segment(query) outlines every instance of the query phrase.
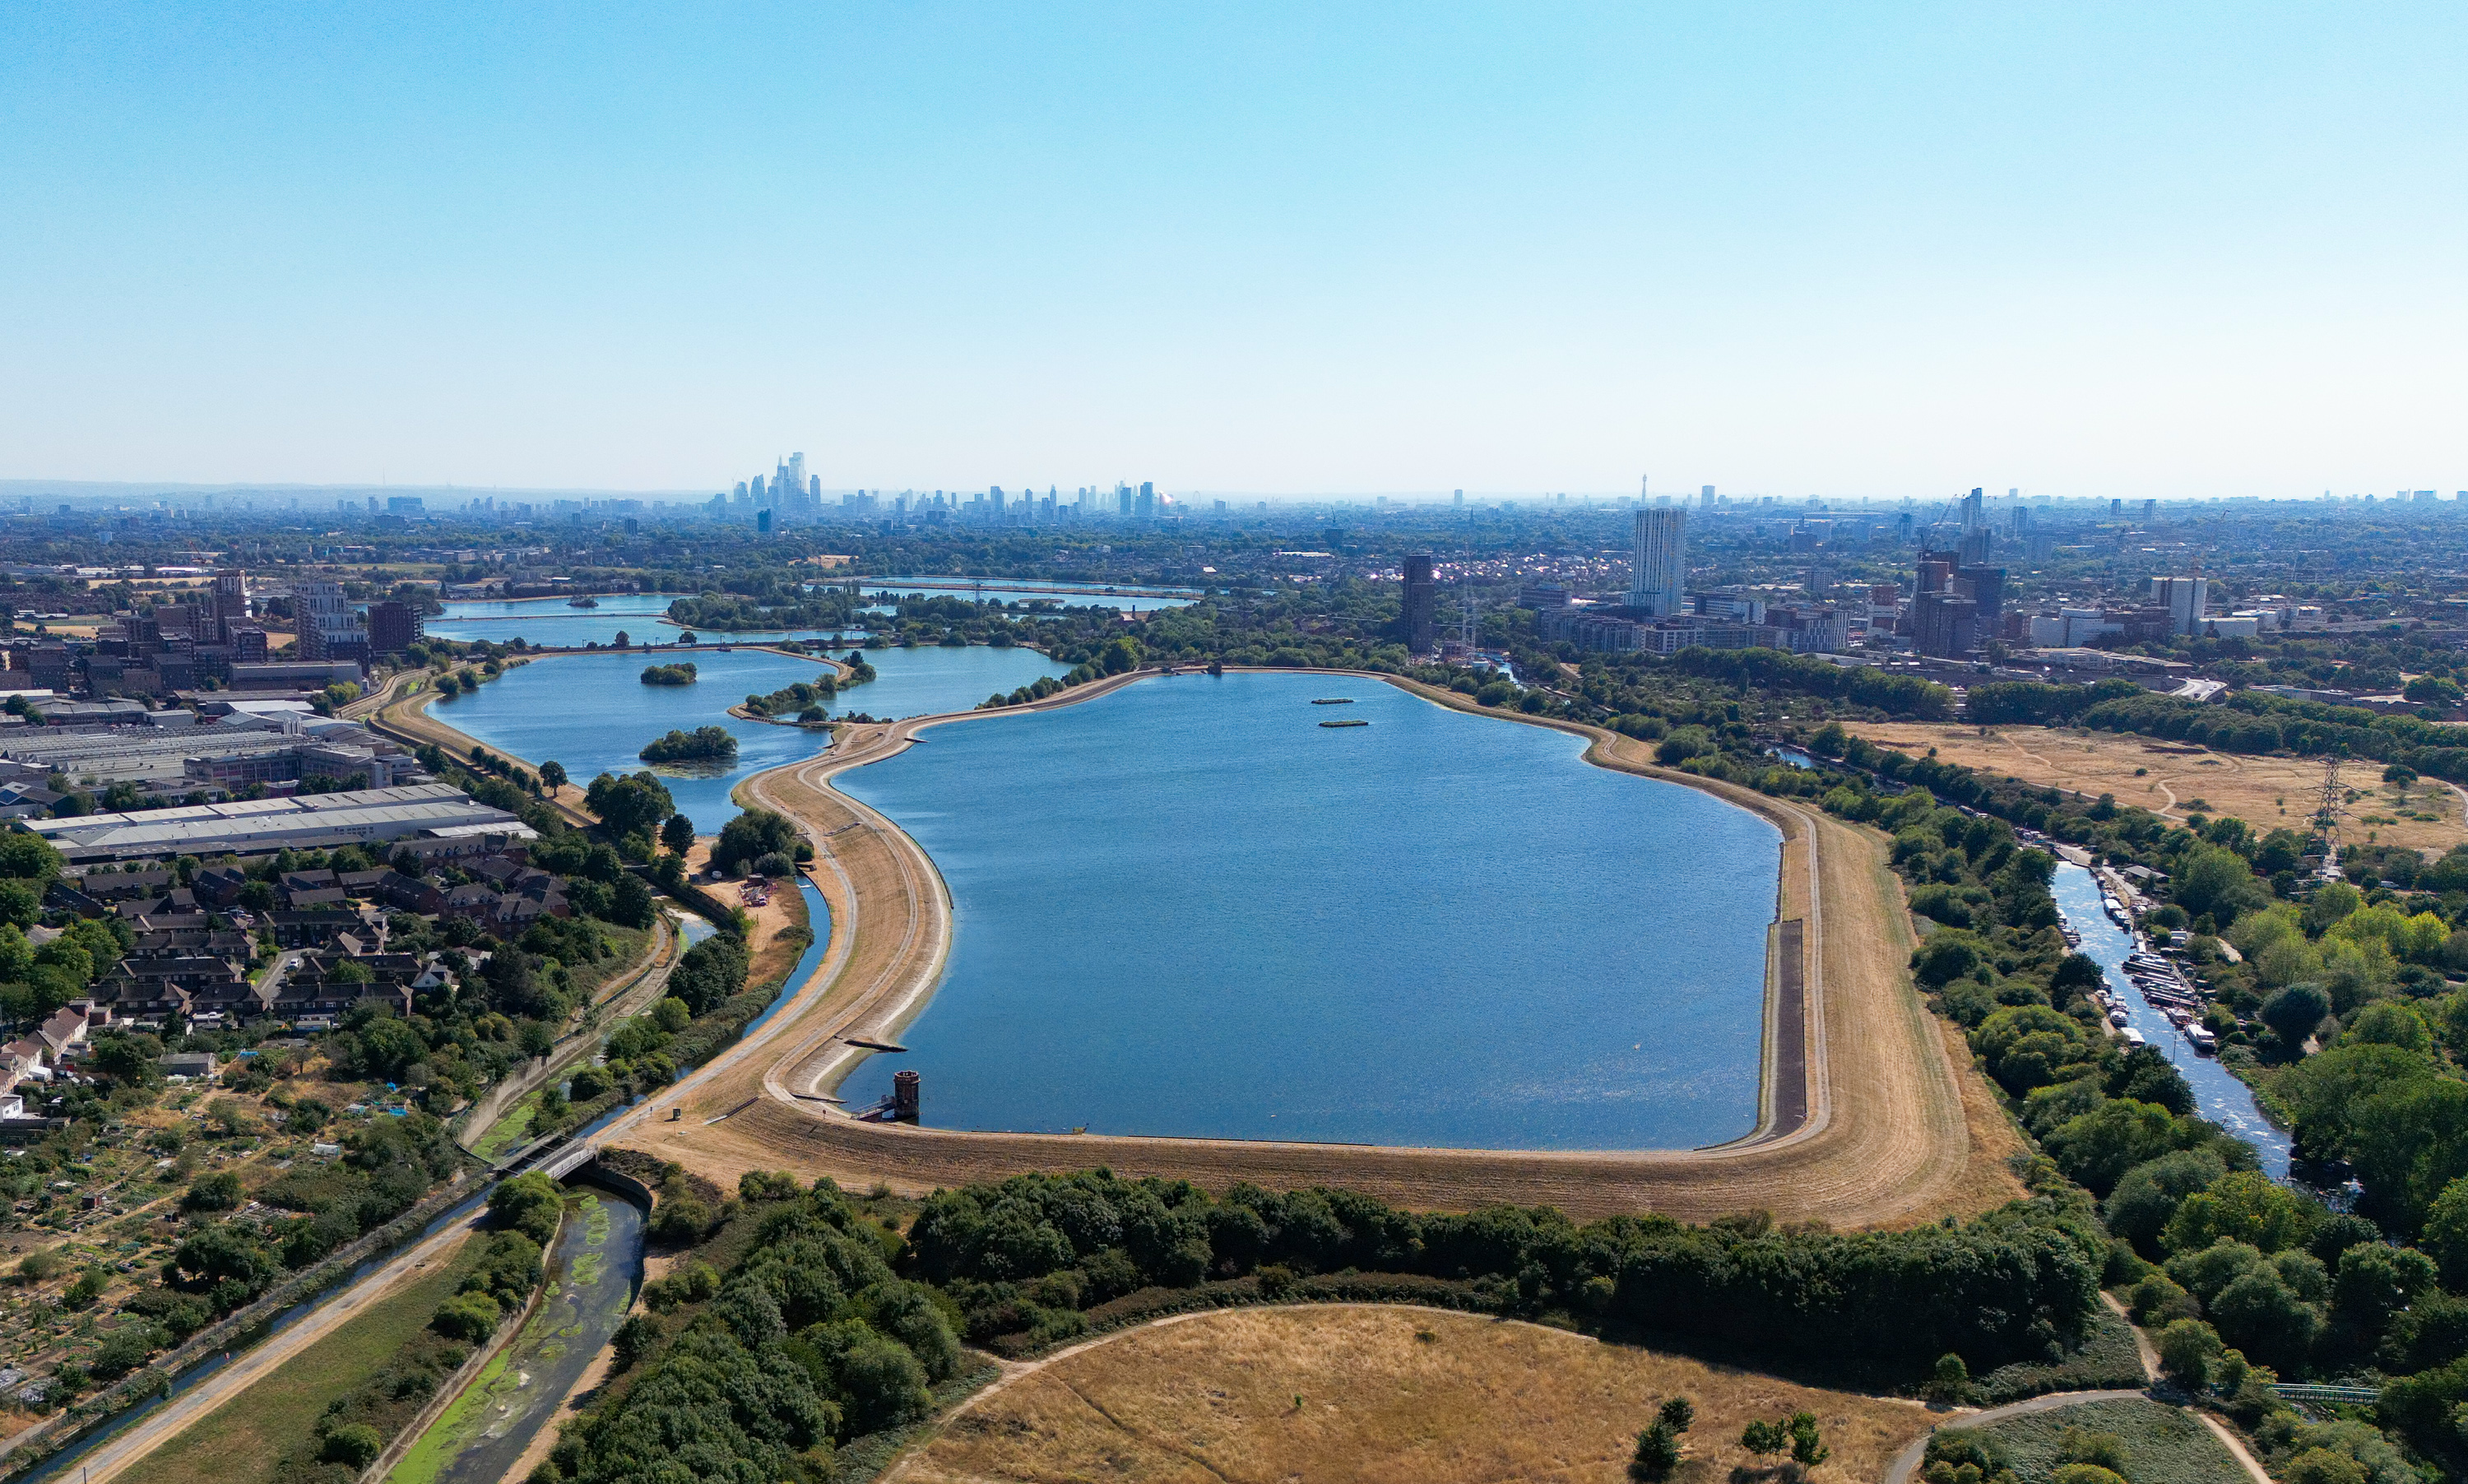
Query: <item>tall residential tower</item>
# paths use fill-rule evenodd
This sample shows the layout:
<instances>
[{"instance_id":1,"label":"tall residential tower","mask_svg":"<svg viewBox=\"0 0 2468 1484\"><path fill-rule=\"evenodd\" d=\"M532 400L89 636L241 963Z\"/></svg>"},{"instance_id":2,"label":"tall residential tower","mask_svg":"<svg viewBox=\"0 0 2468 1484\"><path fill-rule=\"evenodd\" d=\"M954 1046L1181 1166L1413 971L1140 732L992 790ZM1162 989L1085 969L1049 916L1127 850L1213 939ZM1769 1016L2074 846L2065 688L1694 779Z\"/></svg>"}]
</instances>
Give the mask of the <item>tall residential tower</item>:
<instances>
[{"instance_id":1,"label":"tall residential tower","mask_svg":"<svg viewBox=\"0 0 2468 1484\"><path fill-rule=\"evenodd\" d=\"M1435 647L1436 591L1431 557L1427 553L1414 553L1405 558L1404 573L1403 623L1407 649L1414 654L1428 654Z\"/></svg>"},{"instance_id":2,"label":"tall residential tower","mask_svg":"<svg viewBox=\"0 0 2468 1484\"><path fill-rule=\"evenodd\" d=\"M1638 511L1634 517L1634 552L1628 605L1656 617L1672 617L1681 612L1685 576L1684 544L1685 509L1681 507L1657 507Z\"/></svg>"}]
</instances>

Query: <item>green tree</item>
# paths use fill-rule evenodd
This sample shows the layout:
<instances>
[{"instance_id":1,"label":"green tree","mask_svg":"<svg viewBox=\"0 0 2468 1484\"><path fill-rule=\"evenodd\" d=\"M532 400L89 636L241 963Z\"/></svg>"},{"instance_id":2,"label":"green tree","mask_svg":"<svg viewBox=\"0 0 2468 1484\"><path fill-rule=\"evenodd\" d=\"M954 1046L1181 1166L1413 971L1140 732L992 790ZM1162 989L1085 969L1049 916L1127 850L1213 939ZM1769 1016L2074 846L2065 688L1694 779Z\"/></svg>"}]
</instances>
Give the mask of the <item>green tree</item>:
<instances>
[{"instance_id":1,"label":"green tree","mask_svg":"<svg viewBox=\"0 0 2468 1484\"><path fill-rule=\"evenodd\" d=\"M2372 1477L2362 1462L2345 1453L2323 1448L2313 1448L2297 1452L2286 1465L2281 1475L2287 1484L2372 1484Z\"/></svg>"},{"instance_id":2,"label":"green tree","mask_svg":"<svg viewBox=\"0 0 2468 1484\"><path fill-rule=\"evenodd\" d=\"M2068 1176L2097 1195L2104 1198L2114 1191L2128 1170L2168 1153L2176 1140L2178 1122L2166 1108L2125 1098L2114 1098L2050 1130L2043 1140L2048 1153Z\"/></svg>"},{"instance_id":3,"label":"green tree","mask_svg":"<svg viewBox=\"0 0 2468 1484\"><path fill-rule=\"evenodd\" d=\"M182 1197L181 1204L184 1209L204 1212L227 1211L238 1208L243 1194L238 1176L224 1171L200 1175Z\"/></svg>"},{"instance_id":4,"label":"green tree","mask_svg":"<svg viewBox=\"0 0 2468 1484\"><path fill-rule=\"evenodd\" d=\"M2206 1189L2185 1198L2164 1230L2163 1243L2172 1253L2199 1252L2225 1239L2251 1244L2266 1254L2304 1244L2320 1216L2320 1207L2255 1172L2242 1171L2223 1176Z\"/></svg>"},{"instance_id":5,"label":"green tree","mask_svg":"<svg viewBox=\"0 0 2468 1484\"><path fill-rule=\"evenodd\" d=\"M1812 1469L1823 1464L1830 1455L1830 1449L1823 1444L1817 1418L1812 1412L1800 1411L1792 1415L1786 1426L1790 1436L1792 1458L1803 1469Z\"/></svg>"},{"instance_id":6,"label":"green tree","mask_svg":"<svg viewBox=\"0 0 2468 1484\"><path fill-rule=\"evenodd\" d=\"M1764 1457L1783 1452L1791 1447L1792 1440L1785 1423L1751 1420L1744 1428L1740 1440L1741 1446L1753 1454Z\"/></svg>"},{"instance_id":7,"label":"green tree","mask_svg":"<svg viewBox=\"0 0 2468 1484\"><path fill-rule=\"evenodd\" d=\"M1971 1378L1967 1365L1958 1354L1949 1352L1938 1359L1921 1391L1930 1400L1951 1404L1960 1403L1969 1394Z\"/></svg>"},{"instance_id":8,"label":"green tree","mask_svg":"<svg viewBox=\"0 0 2468 1484\"><path fill-rule=\"evenodd\" d=\"M1954 980L1969 976L1980 966L1982 960L1978 947L1967 935L1948 932L1931 933L1923 947L1913 956L1914 976L1929 989L1941 989Z\"/></svg>"},{"instance_id":9,"label":"green tree","mask_svg":"<svg viewBox=\"0 0 2468 1484\"><path fill-rule=\"evenodd\" d=\"M384 1450L385 1439L373 1426L362 1424L343 1424L329 1427L321 1440L320 1456L324 1461L363 1470Z\"/></svg>"},{"instance_id":10,"label":"green tree","mask_svg":"<svg viewBox=\"0 0 2468 1484\"><path fill-rule=\"evenodd\" d=\"M475 1344L492 1335L502 1319L503 1310L489 1293L475 1291L455 1294L441 1304L431 1320L431 1328L449 1338Z\"/></svg>"},{"instance_id":11,"label":"green tree","mask_svg":"<svg viewBox=\"0 0 2468 1484\"><path fill-rule=\"evenodd\" d=\"M554 760L543 762L538 771L538 777L543 787L552 792L564 787L568 781L568 773L561 764Z\"/></svg>"},{"instance_id":12,"label":"green tree","mask_svg":"<svg viewBox=\"0 0 2468 1484\"><path fill-rule=\"evenodd\" d=\"M607 920L626 927L644 928L651 926L655 917L655 907L651 890L640 879L628 874L620 879L614 888L612 903Z\"/></svg>"},{"instance_id":13,"label":"green tree","mask_svg":"<svg viewBox=\"0 0 2468 1484\"><path fill-rule=\"evenodd\" d=\"M2468 1176L2452 1179L2431 1204L2421 1238L2423 1248L2438 1265L2444 1284L2456 1290L2468 1290Z\"/></svg>"},{"instance_id":14,"label":"green tree","mask_svg":"<svg viewBox=\"0 0 2468 1484\"><path fill-rule=\"evenodd\" d=\"M794 822L777 811L760 809L745 810L724 826L711 852L710 864L723 871L732 871L766 855L776 854L792 856L801 837Z\"/></svg>"},{"instance_id":15,"label":"green tree","mask_svg":"<svg viewBox=\"0 0 2468 1484\"><path fill-rule=\"evenodd\" d=\"M2266 904L2268 900L2244 857L2229 850L2209 846L2198 846L2182 855L2173 883L2176 903L2194 917L2208 915L2225 924L2245 908Z\"/></svg>"},{"instance_id":16,"label":"green tree","mask_svg":"<svg viewBox=\"0 0 2468 1484\"><path fill-rule=\"evenodd\" d=\"M2338 1314L2354 1321L2370 1333L2380 1334L2392 1317L2436 1287L2439 1275L2435 1261L2417 1249L2369 1243L2350 1246L2340 1254L2334 1288Z\"/></svg>"},{"instance_id":17,"label":"green tree","mask_svg":"<svg viewBox=\"0 0 2468 1484\"><path fill-rule=\"evenodd\" d=\"M2163 1374L2182 1386L2197 1391L2207 1384L2213 1363L2219 1359L2225 1348L2213 1327L2197 1319L2179 1319L2162 1330L2155 1342Z\"/></svg>"},{"instance_id":18,"label":"green tree","mask_svg":"<svg viewBox=\"0 0 2468 1484\"><path fill-rule=\"evenodd\" d=\"M691 818L680 812L672 814L661 827L660 839L663 846L674 854L684 856L691 849L697 833Z\"/></svg>"},{"instance_id":19,"label":"green tree","mask_svg":"<svg viewBox=\"0 0 2468 1484\"><path fill-rule=\"evenodd\" d=\"M623 777L606 773L599 774L585 791L585 807L602 820L611 833L620 839L654 829L675 810L674 801L664 784L656 776L646 770Z\"/></svg>"},{"instance_id":20,"label":"green tree","mask_svg":"<svg viewBox=\"0 0 2468 1484\"><path fill-rule=\"evenodd\" d=\"M2329 996L2319 986L2309 983L2290 984L2272 995L2262 1008L2261 1017L2292 1053L2298 1048L2329 1014L2331 1009Z\"/></svg>"},{"instance_id":21,"label":"green tree","mask_svg":"<svg viewBox=\"0 0 2468 1484\"><path fill-rule=\"evenodd\" d=\"M1666 1423L1658 1420L1637 1434L1634 1454L1627 1470L1629 1478L1641 1484L1657 1484L1669 1478L1680 1463L1681 1455L1679 1432Z\"/></svg>"},{"instance_id":22,"label":"green tree","mask_svg":"<svg viewBox=\"0 0 2468 1484\"><path fill-rule=\"evenodd\" d=\"M555 1239L562 1205L562 1191L544 1174L534 1172L499 1183L491 1191L489 1205L493 1221L499 1228L518 1231L544 1248Z\"/></svg>"}]
</instances>

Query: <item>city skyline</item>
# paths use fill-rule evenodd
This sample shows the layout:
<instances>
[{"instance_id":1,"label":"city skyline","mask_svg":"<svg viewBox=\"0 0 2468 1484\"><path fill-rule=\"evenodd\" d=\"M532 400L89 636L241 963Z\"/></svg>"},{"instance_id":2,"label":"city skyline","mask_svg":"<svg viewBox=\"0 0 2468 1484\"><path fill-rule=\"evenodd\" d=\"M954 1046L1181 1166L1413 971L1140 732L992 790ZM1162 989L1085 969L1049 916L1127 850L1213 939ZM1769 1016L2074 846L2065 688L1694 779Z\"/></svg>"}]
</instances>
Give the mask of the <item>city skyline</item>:
<instances>
[{"instance_id":1,"label":"city skyline","mask_svg":"<svg viewBox=\"0 0 2468 1484\"><path fill-rule=\"evenodd\" d=\"M2468 323L2446 249L2462 217L2461 121L2441 101L2468 48L2457 12L2426 6L2323 14L2203 7L2018 9L1982 15L1882 4L1790 16L1647 10L1254 8L1236 13L849 8L583 17L442 8L404 17L206 7L174 18L72 9L0 16L0 109L11 134L10 335L0 349L0 476L225 483L703 490L788 427L834 488L988 487L1025 468L1172 470L1171 487L1277 497L1319 490L1631 490L1640 464L1695 485L1836 497L2010 484L2046 495L2166 499L2460 486L2451 346Z\"/></svg>"}]
</instances>

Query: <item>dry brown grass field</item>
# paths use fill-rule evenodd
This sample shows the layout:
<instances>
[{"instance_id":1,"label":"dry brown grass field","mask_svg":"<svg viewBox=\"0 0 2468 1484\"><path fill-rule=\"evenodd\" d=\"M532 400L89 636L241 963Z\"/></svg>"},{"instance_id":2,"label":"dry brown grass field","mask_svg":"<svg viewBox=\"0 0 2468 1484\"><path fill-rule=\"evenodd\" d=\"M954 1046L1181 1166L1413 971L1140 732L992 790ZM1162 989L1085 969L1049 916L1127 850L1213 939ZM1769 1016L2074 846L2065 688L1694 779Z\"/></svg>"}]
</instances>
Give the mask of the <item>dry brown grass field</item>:
<instances>
[{"instance_id":1,"label":"dry brown grass field","mask_svg":"<svg viewBox=\"0 0 2468 1484\"><path fill-rule=\"evenodd\" d=\"M2259 832L2284 827L2304 830L2323 777L2319 760L2235 755L2167 740L2085 730L2017 726L1987 728L1909 723L1848 723L1846 729L1877 744L1917 755L1935 747L1939 758L1991 774L2091 794L2112 793L2119 805L2137 806L2175 819L2197 810L2239 817ZM2461 794L2450 786L2429 779L2403 790L2380 781L2380 765L2360 764L2343 770L2343 782L2357 794L2342 826L2345 838L2409 847L2435 856L2468 840Z\"/></svg>"},{"instance_id":2,"label":"dry brown grass field","mask_svg":"<svg viewBox=\"0 0 2468 1484\"><path fill-rule=\"evenodd\" d=\"M1359 1481L1368 1484L1485 1484L1498 1480L1623 1481L1636 1434L1666 1397L1687 1395L1698 1408L1680 1479L1706 1484L1764 1464L1736 1442L1747 1422L1806 1410L1817 1415L1833 1457L1804 1476L1819 1484L1878 1479L1894 1452L1929 1427L1931 1416L1918 1404L1814 1388L1526 1324L1401 1307L1323 1306L1214 1313L1122 1333L1017 1373L972 1400L884 1476L901 1484L1084 1480L1145 1484Z\"/></svg>"}]
</instances>

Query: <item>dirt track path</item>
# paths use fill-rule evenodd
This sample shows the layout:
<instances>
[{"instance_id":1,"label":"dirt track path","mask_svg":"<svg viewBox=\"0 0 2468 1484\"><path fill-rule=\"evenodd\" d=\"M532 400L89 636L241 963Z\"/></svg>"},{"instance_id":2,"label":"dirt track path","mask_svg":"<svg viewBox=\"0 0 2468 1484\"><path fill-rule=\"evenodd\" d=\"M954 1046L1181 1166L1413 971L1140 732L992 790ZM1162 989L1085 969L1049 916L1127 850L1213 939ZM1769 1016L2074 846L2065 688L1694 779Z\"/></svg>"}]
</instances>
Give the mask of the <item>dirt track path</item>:
<instances>
[{"instance_id":1,"label":"dirt track path","mask_svg":"<svg viewBox=\"0 0 2468 1484\"><path fill-rule=\"evenodd\" d=\"M1269 1186L1344 1185L1414 1209L1466 1209L1497 1201L1555 1205L1581 1217L1654 1210L1692 1221L1759 1206L1785 1220L1823 1219L1841 1226L1898 1223L1989 1208L2020 1193L2002 1162L2012 1131L1907 981L1909 924L1880 836L1803 806L1654 765L1646 745L1588 725L1542 722L1590 739L1589 763L1705 789L1766 816L1786 833L1783 913L1809 922L1811 1120L1792 1136L1714 1151L1498 1152L1073 1135L987 1134L855 1123L815 1095L856 1052L840 1037L896 1035L939 979L950 934L948 896L926 853L891 821L830 787L832 776L915 745L927 728L1087 701L1131 680L1123 676L1017 708L850 728L831 753L749 779L750 796L799 820L817 846L813 879L832 907L832 937L821 970L789 1006L677 1097L655 1100L608 1131L607 1142L627 1142L721 1180L749 1169L777 1169L917 1192L1032 1170L1063 1171L1104 1164L1124 1175L1187 1177L1218 1189L1243 1179ZM1427 699L1479 712L1467 698L1405 682Z\"/></svg>"}]
</instances>

